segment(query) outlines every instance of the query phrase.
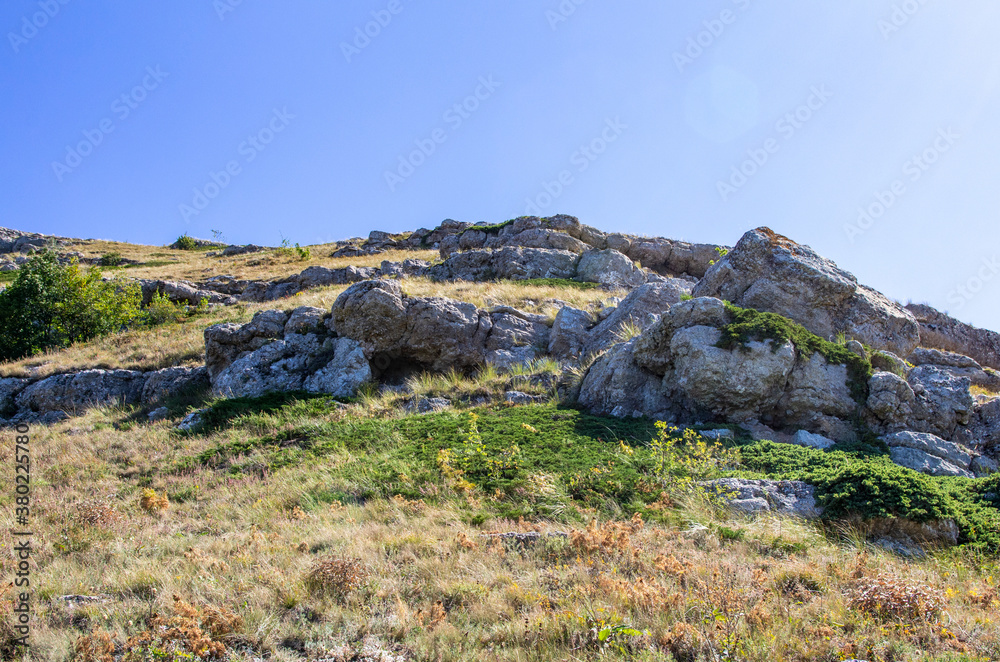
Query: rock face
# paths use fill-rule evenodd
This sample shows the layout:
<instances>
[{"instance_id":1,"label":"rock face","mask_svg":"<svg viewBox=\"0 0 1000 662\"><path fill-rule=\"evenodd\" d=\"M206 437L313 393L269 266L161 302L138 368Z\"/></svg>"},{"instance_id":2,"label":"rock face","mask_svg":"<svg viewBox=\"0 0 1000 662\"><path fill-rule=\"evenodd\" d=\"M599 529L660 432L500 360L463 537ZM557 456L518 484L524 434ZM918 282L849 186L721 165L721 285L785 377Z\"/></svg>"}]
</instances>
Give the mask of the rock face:
<instances>
[{"instance_id":1,"label":"rock face","mask_svg":"<svg viewBox=\"0 0 1000 662\"><path fill-rule=\"evenodd\" d=\"M647 281L648 277L646 273L623 254L611 249L587 251L583 254L578 265L576 276L580 281L598 283L613 287L630 289L643 284Z\"/></svg>"},{"instance_id":2,"label":"rock face","mask_svg":"<svg viewBox=\"0 0 1000 662\"><path fill-rule=\"evenodd\" d=\"M719 257L716 245L696 244L662 238L646 238L617 233L609 234L581 223L574 217L562 215L547 218L525 217L515 219L499 227L485 228L467 223L447 222L434 231L424 236L425 245L438 245L442 258L447 258L459 251L516 247L562 250L582 254L591 249L598 251L613 250L623 255L631 263L638 262L642 267L662 276L686 276L700 279L713 261ZM627 271L620 259L615 257L616 261Z\"/></svg>"},{"instance_id":3,"label":"rock face","mask_svg":"<svg viewBox=\"0 0 1000 662\"><path fill-rule=\"evenodd\" d=\"M205 388L208 384L206 368L186 368L178 367L148 372L124 370L85 370L73 373L55 375L36 381L13 379L0 379L0 415L12 422L53 422L74 414L79 414L93 407L142 404L155 404L190 389Z\"/></svg>"},{"instance_id":4,"label":"rock face","mask_svg":"<svg viewBox=\"0 0 1000 662\"><path fill-rule=\"evenodd\" d=\"M635 289L601 322L592 329L585 344L585 353L598 353L625 339L623 334L630 328L641 332L654 323L674 305L680 302L681 297L689 293L690 289L686 281L675 279L666 279L660 282L647 283Z\"/></svg>"},{"instance_id":5,"label":"rock face","mask_svg":"<svg viewBox=\"0 0 1000 662\"><path fill-rule=\"evenodd\" d=\"M703 484L706 491L725 500L730 508L749 514L766 513L783 514L808 519L816 519L822 515L822 509L817 505L814 494L814 488L809 484L799 481L754 480L734 478L725 478Z\"/></svg>"},{"instance_id":6,"label":"rock face","mask_svg":"<svg viewBox=\"0 0 1000 662\"><path fill-rule=\"evenodd\" d=\"M953 352L970 357L983 366L987 366L995 370L1000 370L1000 333L975 327L961 322L929 306L920 304L910 304L905 308L918 320L920 327L920 346Z\"/></svg>"},{"instance_id":7,"label":"rock face","mask_svg":"<svg viewBox=\"0 0 1000 662\"><path fill-rule=\"evenodd\" d=\"M883 441L890 447L890 456L893 462L912 469L935 476L955 476L974 477L969 468L973 459L973 455L957 444L946 441L931 434L906 431L882 437Z\"/></svg>"},{"instance_id":8,"label":"rock face","mask_svg":"<svg viewBox=\"0 0 1000 662\"><path fill-rule=\"evenodd\" d=\"M229 295L223 294L213 290L199 288L196 284L188 281L139 280L142 291L142 305L148 305L156 292L167 297L173 302L193 305L197 305L204 299L210 304L232 305L236 303L237 299Z\"/></svg>"},{"instance_id":9,"label":"rock face","mask_svg":"<svg viewBox=\"0 0 1000 662\"><path fill-rule=\"evenodd\" d=\"M615 345L590 368L581 388L580 401L600 413L652 416L668 420L741 422L759 420L818 433L842 442L853 438L853 429L843 421L859 409L852 397L845 366L830 365L818 354L803 355L791 342L751 341L744 347L725 349L718 347L722 326L731 321L722 301L712 298L698 298L675 304L632 343ZM623 399L619 404L606 393L608 385L618 383L628 387L618 389Z\"/></svg>"},{"instance_id":10,"label":"rock face","mask_svg":"<svg viewBox=\"0 0 1000 662\"><path fill-rule=\"evenodd\" d=\"M291 311L260 311L247 325L223 324L206 328L206 361L215 393L232 397L255 397L270 391L302 390L344 396L353 394L362 383L387 374L403 374L417 370L470 370L488 363L503 367L530 362L545 351L551 340L546 318L505 307L487 312L467 303L439 297L405 297L394 279L359 282L342 292L329 315L321 309L304 307Z\"/></svg>"},{"instance_id":11,"label":"rock face","mask_svg":"<svg viewBox=\"0 0 1000 662\"><path fill-rule=\"evenodd\" d=\"M904 309L873 290L858 284L855 277L813 251L765 228L759 228L745 234L733 250L711 267L692 292L695 297L711 296L728 300L739 306L781 314L799 323L812 332L828 339L841 332L874 348L906 356L918 345L919 327L915 318Z\"/></svg>"},{"instance_id":12,"label":"rock face","mask_svg":"<svg viewBox=\"0 0 1000 662\"><path fill-rule=\"evenodd\" d=\"M953 440L967 437L975 414L975 404L969 391L971 383L968 377L955 376L948 369L932 365L922 365L910 370L906 380L892 373L878 372L869 380L869 395L867 405L868 423L878 432L886 433L907 430L929 433L948 440Z\"/></svg>"},{"instance_id":13,"label":"rock face","mask_svg":"<svg viewBox=\"0 0 1000 662\"><path fill-rule=\"evenodd\" d=\"M556 249L536 248L507 247L499 250L488 250L478 249L452 255L441 264L433 266L427 272L433 278L439 280L455 280L482 281L498 279L520 280L542 278L571 279L575 277L580 256L574 252Z\"/></svg>"},{"instance_id":14,"label":"rock face","mask_svg":"<svg viewBox=\"0 0 1000 662\"><path fill-rule=\"evenodd\" d=\"M285 339L276 340L236 360L218 375L213 385L213 393L227 397L258 397L269 392L302 390L314 393L327 393L336 397L352 396L360 385L371 379L371 369L359 344L347 338L321 338L315 334L289 333Z\"/></svg>"}]
</instances>

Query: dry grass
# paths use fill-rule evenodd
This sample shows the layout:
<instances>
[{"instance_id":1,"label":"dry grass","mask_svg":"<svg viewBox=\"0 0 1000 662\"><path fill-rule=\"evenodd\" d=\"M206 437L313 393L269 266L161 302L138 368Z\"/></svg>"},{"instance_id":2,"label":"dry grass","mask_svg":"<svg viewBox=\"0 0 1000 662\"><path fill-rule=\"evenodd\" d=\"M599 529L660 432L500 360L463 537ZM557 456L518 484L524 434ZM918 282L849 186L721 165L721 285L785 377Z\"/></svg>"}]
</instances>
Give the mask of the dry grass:
<instances>
[{"instance_id":1,"label":"dry grass","mask_svg":"<svg viewBox=\"0 0 1000 662\"><path fill-rule=\"evenodd\" d=\"M230 257L209 256L203 250L186 251L160 247L94 240L70 246L60 250L77 251L89 258L115 253L126 259L138 261L142 264L121 269L122 275L138 278L202 281L213 276L227 274L239 279L256 280L275 280L295 274L310 266L323 266L331 268L354 266L378 267L383 260L400 261L411 258L432 261L439 257L438 252L431 250L419 251L395 250L373 255L345 258L332 258L328 256L338 248L333 244L309 245L311 260L304 261L295 256L282 255L271 249L262 252Z\"/></svg>"},{"instance_id":2,"label":"dry grass","mask_svg":"<svg viewBox=\"0 0 1000 662\"><path fill-rule=\"evenodd\" d=\"M231 660L555 660L606 659L667 660L727 659L804 661L855 658L882 661L938 659L993 660L1000 654L996 565L941 554L919 563L830 542L810 524L776 518L741 519L693 503L684 514L702 525L651 524L641 520L568 522L487 520L480 528L469 523L469 513L491 496L474 492L427 499L402 498L326 504L304 499L317 490L352 489L343 476L354 459L346 452L277 471L230 474L198 467L180 474L157 472L181 456L243 437L247 433L222 431L203 437L175 437L166 422L124 430L114 428L128 412L103 410L32 433L36 548L35 661L106 660L110 650L167 650ZM524 545L481 536L484 531L568 532ZM170 508L146 515L140 501L146 489L171 496ZM11 525L11 494L0 495L5 527ZM62 595L95 596L93 604L67 604ZM12 446L2 445L0 463L10 463ZM0 572L11 573L11 557L1 556ZM739 537L716 533L719 526L742 531ZM254 433L265 437L279 430L262 428Z\"/></svg>"}]
</instances>

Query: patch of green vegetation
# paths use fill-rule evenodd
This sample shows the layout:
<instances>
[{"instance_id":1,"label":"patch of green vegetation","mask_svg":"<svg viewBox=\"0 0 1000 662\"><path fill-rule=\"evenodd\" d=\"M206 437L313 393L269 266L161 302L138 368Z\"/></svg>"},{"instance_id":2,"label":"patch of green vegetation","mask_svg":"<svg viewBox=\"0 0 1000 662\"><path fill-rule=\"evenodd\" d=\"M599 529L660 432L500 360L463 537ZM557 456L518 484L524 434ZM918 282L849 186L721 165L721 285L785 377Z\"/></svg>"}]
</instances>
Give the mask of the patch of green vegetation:
<instances>
[{"instance_id":1,"label":"patch of green vegetation","mask_svg":"<svg viewBox=\"0 0 1000 662\"><path fill-rule=\"evenodd\" d=\"M513 223L519 219L511 219L500 223L488 225L475 225L470 227L463 231L463 233L473 230L482 231L488 235L497 234L505 227Z\"/></svg>"},{"instance_id":2,"label":"patch of green vegetation","mask_svg":"<svg viewBox=\"0 0 1000 662\"><path fill-rule=\"evenodd\" d=\"M13 282L17 275L17 271L10 271L8 272L0 272L0 283L7 282Z\"/></svg>"},{"instance_id":3,"label":"patch of green vegetation","mask_svg":"<svg viewBox=\"0 0 1000 662\"><path fill-rule=\"evenodd\" d=\"M179 250L195 250L198 248L198 244L195 239L186 234L179 236L174 243L174 247Z\"/></svg>"},{"instance_id":4,"label":"patch of green vegetation","mask_svg":"<svg viewBox=\"0 0 1000 662\"><path fill-rule=\"evenodd\" d=\"M1000 477L973 480L961 478L935 478L894 464L887 457L833 450L827 452L791 445L762 441L740 448L743 468L774 478L803 481L815 486L817 502L824 508L824 519L839 519L851 516L860 516L865 519L886 518L904 518L919 522L954 518L960 529L960 543L992 553L1000 552L1000 516L995 495L992 501L986 497L1000 485Z\"/></svg>"},{"instance_id":5,"label":"patch of green vegetation","mask_svg":"<svg viewBox=\"0 0 1000 662\"><path fill-rule=\"evenodd\" d=\"M121 254L117 252L110 252L100 256L99 265L103 267L117 267L121 265L123 261L123 258Z\"/></svg>"},{"instance_id":6,"label":"patch of green vegetation","mask_svg":"<svg viewBox=\"0 0 1000 662\"><path fill-rule=\"evenodd\" d=\"M117 281L103 281L100 269L82 270L76 262L62 266L54 253L47 250L35 254L17 271L14 281L0 293L0 360L14 360L50 349L67 347L71 344L120 331L142 321L140 284Z\"/></svg>"},{"instance_id":7,"label":"patch of green vegetation","mask_svg":"<svg viewBox=\"0 0 1000 662\"><path fill-rule=\"evenodd\" d=\"M737 347L747 347L749 342L771 340L774 351L790 340L803 355L818 353L831 365L842 364L847 366L850 390L853 398L861 405L866 401L868 393L868 382L873 373L871 363L841 345L830 342L810 332L800 325L778 314L741 308L729 302L724 303L733 321L721 329L722 334L717 346L723 349L733 349Z\"/></svg>"},{"instance_id":8,"label":"patch of green vegetation","mask_svg":"<svg viewBox=\"0 0 1000 662\"><path fill-rule=\"evenodd\" d=\"M231 428L260 429L263 425L282 432L261 438L236 434L239 440L227 441L196 456L186 458L175 468L184 470L196 464L240 472L240 458L255 456L272 469L327 456L350 457L342 475L354 500L402 495L408 498L424 498L439 491L445 473L453 469L483 493L506 495L497 507L504 516L554 516L564 509L569 498L600 509L639 511L658 498L663 486L653 486L656 460L648 445L657 432L653 422L642 419L621 420L594 416L578 410L549 404L412 415L396 419L351 417L340 421L317 421L330 412L330 397L283 393L256 399L218 400L204 415L202 433Z\"/></svg>"},{"instance_id":9,"label":"patch of green vegetation","mask_svg":"<svg viewBox=\"0 0 1000 662\"><path fill-rule=\"evenodd\" d=\"M555 278L537 278L535 279L530 279L511 281L522 285L546 286L550 287L569 288L587 291L590 290L600 289L602 286L598 283L584 282L567 279Z\"/></svg>"}]
</instances>

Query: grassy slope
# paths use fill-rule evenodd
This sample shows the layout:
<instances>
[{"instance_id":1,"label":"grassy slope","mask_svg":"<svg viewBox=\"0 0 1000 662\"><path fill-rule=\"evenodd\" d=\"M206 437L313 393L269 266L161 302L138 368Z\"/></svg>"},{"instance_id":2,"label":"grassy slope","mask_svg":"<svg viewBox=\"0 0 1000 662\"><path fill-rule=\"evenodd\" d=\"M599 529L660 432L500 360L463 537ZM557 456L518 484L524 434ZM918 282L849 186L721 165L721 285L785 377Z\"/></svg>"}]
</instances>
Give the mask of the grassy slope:
<instances>
[{"instance_id":1,"label":"grassy slope","mask_svg":"<svg viewBox=\"0 0 1000 662\"><path fill-rule=\"evenodd\" d=\"M225 644L230 660L375 659L353 657L366 645L412 659L445 660L719 659L772 660L1000 659L996 557L971 549L941 551L922 561L909 561L863 546L859 533L769 517L747 519L725 512L687 488L689 476L723 470L732 459L696 447L664 457L649 445L657 430L647 421L600 418L553 403L518 407L501 406L418 415L404 413L402 395L363 395L349 404L291 394L213 404L203 429L186 436L171 429L180 416L205 397L197 394L171 404L173 419L148 425L141 410L106 409L32 432L37 591L34 659L97 658L107 642L149 632L151 613L176 620L171 624ZM225 309L169 327L115 336L36 359L42 373L68 367L153 367L200 359L203 326L225 319L246 320L255 310L308 304L329 307L341 288L329 288L281 302ZM756 444L743 448L743 471L811 479L821 484L820 498L864 499L865 494L845 493L835 477L880 460ZM545 298L558 298L586 308L609 293L547 284L436 284L418 280L404 283L410 294L455 296L484 305L509 304L546 313ZM988 484L931 479L896 468L887 480L910 480L907 508L958 508L980 523ZM550 396L546 388L492 372L473 381L454 376L424 378L413 385L421 395L496 395L509 388ZM481 536L490 531L569 532L526 547ZM130 650L165 652L184 645L179 637L134 640ZM100 601L78 605L58 598L64 595L96 595ZM0 493L0 511L12 518L12 494ZM31 361L0 367L6 375L29 370ZM168 496L169 507L160 510L144 491ZM12 447L0 444L0 463L12 463ZM0 572L12 572L12 558L0 554Z\"/></svg>"}]
</instances>

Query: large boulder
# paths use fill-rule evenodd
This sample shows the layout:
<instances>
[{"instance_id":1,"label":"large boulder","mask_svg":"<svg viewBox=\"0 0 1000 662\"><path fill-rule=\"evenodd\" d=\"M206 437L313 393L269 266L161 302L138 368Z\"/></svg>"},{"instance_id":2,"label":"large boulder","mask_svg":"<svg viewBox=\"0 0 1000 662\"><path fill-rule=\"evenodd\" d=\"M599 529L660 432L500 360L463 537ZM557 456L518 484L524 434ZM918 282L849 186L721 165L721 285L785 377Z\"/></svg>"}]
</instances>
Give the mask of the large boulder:
<instances>
[{"instance_id":1,"label":"large boulder","mask_svg":"<svg viewBox=\"0 0 1000 662\"><path fill-rule=\"evenodd\" d=\"M360 385L369 380L372 375L369 364L359 344L347 338L323 338L315 334L290 334L283 339L276 340L236 360L218 375L213 384L213 393L227 397L258 397L268 392L303 390L316 393L326 393L340 397L352 395Z\"/></svg>"},{"instance_id":2,"label":"large boulder","mask_svg":"<svg viewBox=\"0 0 1000 662\"><path fill-rule=\"evenodd\" d=\"M615 345L604 359L593 365L582 383L581 401L588 406L596 406L603 412L613 411L598 392L604 385L618 382L637 389L629 398L625 411L692 422L715 420L734 423L763 421L793 431L801 429L843 442L856 438L852 422L859 409L851 384L851 376L845 365L829 363L822 355L796 346L792 341L754 340L732 348L720 347L723 327L733 320L721 299L698 298L676 303L628 345ZM653 409L639 409L645 402L653 402Z\"/></svg>"},{"instance_id":3,"label":"large boulder","mask_svg":"<svg viewBox=\"0 0 1000 662\"><path fill-rule=\"evenodd\" d=\"M97 369L80 371L76 373L55 375L36 382L24 388L14 399L20 415L60 411L69 414L78 413L92 407L134 404L140 402L146 375L142 372L127 370L104 370Z\"/></svg>"},{"instance_id":4,"label":"large boulder","mask_svg":"<svg viewBox=\"0 0 1000 662\"><path fill-rule=\"evenodd\" d=\"M202 300L210 304L233 305L236 301L235 297L209 289L204 289L191 282L186 281L146 280L139 280L142 294L142 305L148 305L156 293L167 297L171 302L192 305L199 305Z\"/></svg>"},{"instance_id":5,"label":"large boulder","mask_svg":"<svg viewBox=\"0 0 1000 662\"><path fill-rule=\"evenodd\" d=\"M213 382L220 373L234 361L274 340L284 336L284 329L289 317L287 313L277 310L256 312L251 322L243 325L228 323L210 326L204 331L206 358L206 365L210 378Z\"/></svg>"},{"instance_id":6,"label":"large boulder","mask_svg":"<svg viewBox=\"0 0 1000 662\"><path fill-rule=\"evenodd\" d=\"M636 364L633 353L636 341L632 341L616 345L599 357L590 367L583 381L578 399L581 405L598 414L622 418L643 416L665 420L672 420L671 405L666 392L662 388L661 378Z\"/></svg>"},{"instance_id":7,"label":"large boulder","mask_svg":"<svg viewBox=\"0 0 1000 662\"><path fill-rule=\"evenodd\" d=\"M716 347L722 333L716 328L705 326L694 326L680 329L673 334L670 347L674 368L671 380L678 392L684 396L695 410L706 410L719 419L730 421L757 419L774 408L785 394L784 390L796 361L795 347L790 341L774 348L771 342L750 342L745 350L727 350Z\"/></svg>"},{"instance_id":8,"label":"large boulder","mask_svg":"<svg viewBox=\"0 0 1000 662\"><path fill-rule=\"evenodd\" d=\"M633 330L645 330L653 324L674 305L679 303L684 295L688 294L690 290L688 282L677 279L668 279L663 281L644 284L632 291L615 309L612 313L590 331L584 353L598 353L625 339L624 334L629 326Z\"/></svg>"},{"instance_id":9,"label":"large boulder","mask_svg":"<svg viewBox=\"0 0 1000 662\"><path fill-rule=\"evenodd\" d=\"M526 313L509 307L501 307L490 312L492 327L486 342L486 362L502 368L508 368L518 365L526 365L545 352L550 343L551 331L545 317Z\"/></svg>"},{"instance_id":10,"label":"large boulder","mask_svg":"<svg viewBox=\"0 0 1000 662\"><path fill-rule=\"evenodd\" d=\"M551 329L548 350L549 354L560 360L566 360L578 358L583 355L589 337L588 332L594 321L594 317L590 312L569 306L564 306L557 313Z\"/></svg>"},{"instance_id":11,"label":"large boulder","mask_svg":"<svg viewBox=\"0 0 1000 662\"><path fill-rule=\"evenodd\" d=\"M816 519L822 515L822 508L816 504L814 487L801 481L758 480L735 478L725 478L701 484L710 495L723 499L730 508L748 514L766 513L787 515L808 519Z\"/></svg>"},{"instance_id":12,"label":"large boulder","mask_svg":"<svg viewBox=\"0 0 1000 662\"><path fill-rule=\"evenodd\" d=\"M889 446L891 459L897 464L935 476L955 476L974 477L969 469L974 456L958 444L946 441L932 434L907 431L902 431L880 438Z\"/></svg>"},{"instance_id":13,"label":"large boulder","mask_svg":"<svg viewBox=\"0 0 1000 662\"><path fill-rule=\"evenodd\" d=\"M920 328L913 316L900 306L871 289L859 285L855 277L813 251L765 228L759 228L745 234L733 250L713 265L694 289L695 297L711 296L728 300L740 306L781 314L797 322L824 339L842 333L875 348L906 356L918 345Z\"/></svg>"},{"instance_id":14,"label":"large boulder","mask_svg":"<svg viewBox=\"0 0 1000 662\"><path fill-rule=\"evenodd\" d=\"M577 279L586 282L599 283L610 287L631 289L643 284L647 281L648 277L645 272L634 264L632 260L617 251L608 250L591 250L584 253L579 262L577 270Z\"/></svg>"}]
</instances>

